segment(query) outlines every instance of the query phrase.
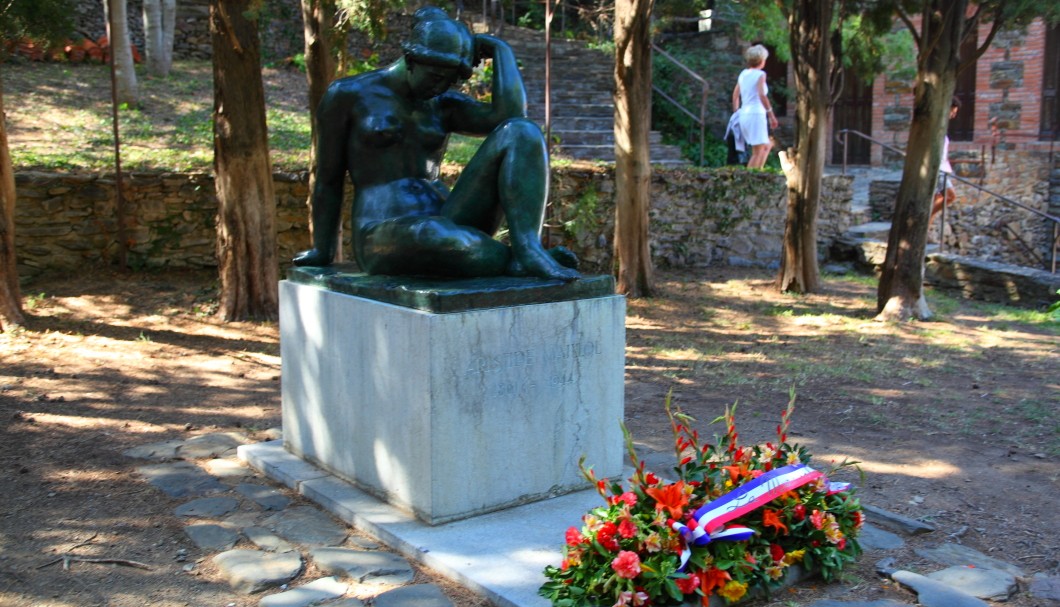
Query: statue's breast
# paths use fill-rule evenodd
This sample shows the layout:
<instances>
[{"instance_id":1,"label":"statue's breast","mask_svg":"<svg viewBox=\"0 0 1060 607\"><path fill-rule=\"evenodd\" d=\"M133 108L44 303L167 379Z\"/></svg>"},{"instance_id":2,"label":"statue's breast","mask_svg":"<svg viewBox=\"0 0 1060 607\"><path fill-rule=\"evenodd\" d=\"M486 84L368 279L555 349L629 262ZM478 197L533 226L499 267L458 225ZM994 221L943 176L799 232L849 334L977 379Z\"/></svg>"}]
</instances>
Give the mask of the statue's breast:
<instances>
[{"instance_id":1,"label":"statue's breast","mask_svg":"<svg viewBox=\"0 0 1060 607\"><path fill-rule=\"evenodd\" d=\"M402 121L396 112L382 112L369 115L362 120L361 126L358 130L359 139L369 147L388 147L402 141L404 133Z\"/></svg>"}]
</instances>

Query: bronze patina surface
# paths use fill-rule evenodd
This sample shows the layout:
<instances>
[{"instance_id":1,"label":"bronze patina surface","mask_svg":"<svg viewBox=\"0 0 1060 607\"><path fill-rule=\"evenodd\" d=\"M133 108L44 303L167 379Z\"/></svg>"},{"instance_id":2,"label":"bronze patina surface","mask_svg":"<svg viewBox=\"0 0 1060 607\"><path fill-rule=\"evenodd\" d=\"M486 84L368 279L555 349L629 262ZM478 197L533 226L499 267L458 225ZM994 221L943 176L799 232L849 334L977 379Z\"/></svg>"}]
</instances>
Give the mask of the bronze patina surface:
<instances>
[{"instance_id":1,"label":"bronze patina surface","mask_svg":"<svg viewBox=\"0 0 1060 607\"><path fill-rule=\"evenodd\" d=\"M569 282L563 280L505 276L485 278L447 279L420 277L371 275L359 272L353 264L338 264L326 267L291 267L286 276L291 282L320 287L336 292L433 313L453 313L479 309L586 299L614 295L614 278L606 275L583 276L580 280Z\"/></svg>"}]
</instances>

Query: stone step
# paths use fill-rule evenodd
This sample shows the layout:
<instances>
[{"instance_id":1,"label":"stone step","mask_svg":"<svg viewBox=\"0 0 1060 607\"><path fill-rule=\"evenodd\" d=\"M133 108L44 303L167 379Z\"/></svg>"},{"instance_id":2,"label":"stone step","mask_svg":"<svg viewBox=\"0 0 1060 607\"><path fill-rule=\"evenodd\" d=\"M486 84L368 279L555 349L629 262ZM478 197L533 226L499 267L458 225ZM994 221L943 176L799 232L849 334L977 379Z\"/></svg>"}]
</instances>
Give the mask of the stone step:
<instances>
[{"instance_id":1,"label":"stone step","mask_svg":"<svg viewBox=\"0 0 1060 607\"><path fill-rule=\"evenodd\" d=\"M615 161L614 144L589 145L585 144L566 144L562 142L557 146L553 146L553 153L559 156L582 160L599 160L611 162ZM665 164L688 165L689 161L681 156L680 149L675 146L658 145L652 146L650 159L653 164Z\"/></svg>"},{"instance_id":2,"label":"stone step","mask_svg":"<svg viewBox=\"0 0 1060 607\"><path fill-rule=\"evenodd\" d=\"M557 129L554 125L551 131L552 138L558 138L561 146L564 141L575 141L581 144L588 145L613 145L614 139L614 132L612 127L606 130L571 130ZM649 133L649 143L654 146L662 143L662 134L656 130Z\"/></svg>"}]
</instances>

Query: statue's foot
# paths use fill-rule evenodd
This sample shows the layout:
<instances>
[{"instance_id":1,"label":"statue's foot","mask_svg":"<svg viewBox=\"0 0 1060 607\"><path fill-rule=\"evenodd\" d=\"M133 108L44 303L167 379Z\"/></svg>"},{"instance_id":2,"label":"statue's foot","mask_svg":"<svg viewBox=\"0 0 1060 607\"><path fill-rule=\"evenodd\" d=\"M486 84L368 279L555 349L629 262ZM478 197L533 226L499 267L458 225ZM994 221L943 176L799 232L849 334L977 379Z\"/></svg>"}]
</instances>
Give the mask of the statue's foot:
<instances>
[{"instance_id":1,"label":"statue's foot","mask_svg":"<svg viewBox=\"0 0 1060 607\"><path fill-rule=\"evenodd\" d=\"M567 268L577 269L579 262L578 258L572 251L565 247L561 246L551 248L547 251L550 256L561 265Z\"/></svg>"},{"instance_id":2,"label":"statue's foot","mask_svg":"<svg viewBox=\"0 0 1060 607\"><path fill-rule=\"evenodd\" d=\"M562 247L548 251L542 249L530 252L525 252L521 255L513 255L509 264L507 274L513 276L530 276L548 279L556 279L569 282L580 278L580 274L571 267L567 267L566 263L577 264L577 259L571 252L564 249L566 254L556 250ZM557 254L563 260L557 259Z\"/></svg>"},{"instance_id":3,"label":"statue's foot","mask_svg":"<svg viewBox=\"0 0 1060 607\"><path fill-rule=\"evenodd\" d=\"M312 249L298 253L293 259L293 265L301 267L305 266L316 267L322 267L331 265L332 261L331 257L323 253L317 249Z\"/></svg>"}]
</instances>

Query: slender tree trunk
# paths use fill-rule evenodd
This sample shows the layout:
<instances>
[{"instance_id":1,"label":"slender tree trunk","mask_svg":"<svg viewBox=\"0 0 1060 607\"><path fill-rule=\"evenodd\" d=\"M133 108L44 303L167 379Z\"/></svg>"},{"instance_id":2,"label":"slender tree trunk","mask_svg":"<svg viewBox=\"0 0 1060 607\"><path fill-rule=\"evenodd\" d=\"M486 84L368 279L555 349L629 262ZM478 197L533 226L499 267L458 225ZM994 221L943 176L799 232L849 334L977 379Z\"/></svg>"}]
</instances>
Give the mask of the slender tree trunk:
<instances>
[{"instance_id":1,"label":"slender tree trunk","mask_svg":"<svg viewBox=\"0 0 1060 607\"><path fill-rule=\"evenodd\" d=\"M4 331L6 326L21 325L24 319L21 304L21 296L17 272L14 237L15 233L14 215L16 193L13 168L8 143L6 128L6 117L3 104L3 91L0 87L0 332Z\"/></svg>"},{"instance_id":2,"label":"slender tree trunk","mask_svg":"<svg viewBox=\"0 0 1060 607\"><path fill-rule=\"evenodd\" d=\"M217 247L221 285L219 316L226 320L275 319L278 311L278 269L275 218L276 209L268 147L264 96L260 62L260 45L256 23L247 17L254 0L210 0L210 26L213 54L214 94L214 162L218 203Z\"/></svg>"},{"instance_id":3,"label":"slender tree trunk","mask_svg":"<svg viewBox=\"0 0 1060 607\"><path fill-rule=\"evenodd\" d=\"M162 15L161 0L143 0L142 10L144 34L144 51L146 58L146 66L149 72L154 75L165 75L160 73L161 68L160 61L162 38Z\"/></svg>"},{"instance_id":4,"label":"slender tree trunk","mask_svg":"<svg viewBox=\"0 0 1060 607\"><path fill-rule=\"evenodd\" d=\"M109 25L109 36L110 52L113 53L117 85L117 102L131 106L138 106L138 85L133 58L128 23L127 0L103 0L106 18Z\"/></svg>"},{"instance_id":5,"label":"slender tree trunk","mask_svg":"<svg viewBox=\"0 0 1060 607\"><path fill-rule=\"evenodd\" d=\"M829 38L833 14L833 1L798 0L787 15L796 87L796 126L795 147L781 157L788 188L787 212L783 242L781 264L776 283L779 290L803 293L816 292L819 287L819 275L817 245L817 217L825 159L828 110L831 102L830 76L832 65L832 53Z\"/></svg>"},{"instance_id":6,"label":"slender tree trunk","mask_svg":"<svg viewBox=\"0 0 1060 607\"><path fill-rule=\"evenodd\" d=\"M175 35L176 19L177 0L162 0L163 35L162 48L161 66L164 71L164 75L168 75L172 67Z\"/></svg>"},{"instance_id":7,"label":"slender tree trunk","mask_svg":"<svg viewBox=\"0 0 1060 607\"><path fill-rule=\"evenodd\" d=\"M653 272L649 243L649 215L651 171L649 147L652 72L650 26L654 0L617 0L615 4L614 38L616 50L615 73L615 146L616 214L614 248L618 266L616 291L633 297L650 296L653 291Z\"/></svg>"},{"instance_id":8,"label":"slender tree trunk","mask_svg":"<svg viewBox=\"0 0 1060 607\"><path fill-rule=\"evenodd\" d=\"M175 26L176 0L143 0L143 16L145 39L145 49L147 69L153 75L161 77L167 76L171 68Z\"/></svg>"},{"instance_id":9,"label":"slender tree trunk","mask_svg":"<svg viewBox=\"0 0 1060 607\"><path fill-rule=\"evenodd\" d=\"M886 255L878 287L877 308L879 320L929 319L933 316L924 295L923 286L926 244L931 204L941 159L941 149L948 122L949 105L955 87L961 37L964 28L967 1L930 0L923 15L922 36L918 57L918 73L914 93L914 108L902 178L897 195Z\"/></svg>"},{"instance_id":10,"label":"slender tree trunk","mask_svg":"<svg viewBox=\"0 0 1060 607\"><path fill-rule=\"evenodd\" d=\"M311 130L311 148L308 172L308 194L307 202L311 242L314 228L312 221L312 198L315 187L317 163L316 153L318 133L317 110L321 99L336 73L336 63L332 54L330 30L334 27L335 15L335 0L301 0L304 31L306 74L309 90L309 106ZM338 246L336 261L342 261L343 246ZM342 238L341 224L338 238L340 243Z\"/></svg>"}]
</instances>

